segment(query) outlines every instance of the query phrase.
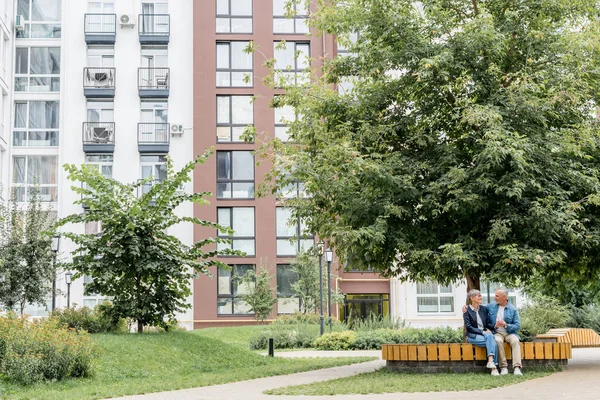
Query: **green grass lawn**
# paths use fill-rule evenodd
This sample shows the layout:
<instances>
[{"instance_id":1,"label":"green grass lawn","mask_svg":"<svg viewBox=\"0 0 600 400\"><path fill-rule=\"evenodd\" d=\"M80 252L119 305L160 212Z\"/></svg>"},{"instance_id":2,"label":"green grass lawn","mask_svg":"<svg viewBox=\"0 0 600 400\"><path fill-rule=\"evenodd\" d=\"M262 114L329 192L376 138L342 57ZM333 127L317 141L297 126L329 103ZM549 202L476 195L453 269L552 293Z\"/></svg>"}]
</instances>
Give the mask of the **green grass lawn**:
<instances>
[{"instance_id":1,"label":"green grass lawn","mask_svg":"<svg viewBox=\"0 0 600 400\"><path fill-rule=\"evenodd\" d=\"M374 358L296 359L270 358L259 355L243 347L244 339L236 335L235 329L231 330L221 328L220 336L215 332L185 332L107 335L92 335L100 354L94 363L94 376L86 379L70 379L59 382L33 385L28 387L11 384L5 379L0 379L0 399L92 399L204 386L255 378L293 373L372 360ZM211 338L213 334L225 341Z\"/></svg>"},{"instance_id":2,"label":"green grass lawn","mask_svg":"<svg viewBox=\"0 0 600 400\"><path fill-rule=\"evenodd\" d=\"M482 373L458 373L428 374L388 372L385 368L375 372L359 374L348 378L343 378L311 384L292 386L266 391L265 394L276 395L307 395L366 394L380 394L384 393L446 391L481 390L510 385L524 381L550 375L554 370L525 371L523 376L519 377L511 374L507 376L493 376Z\"/></svg>"},{"instance_id":3,"label":"green grass lawn","mask_svg":"<svg viewBox=\"0 0 600 400\"><path fill-rule=\"evenodd\" d=\"M221 328L206 328L193 331L191 333L200 337L219 340L231 345L235 345L249 350L249 343L251 338L269 327L268 325L253 325L251 326L240 326Z\"/></svg>"}]
</instances>

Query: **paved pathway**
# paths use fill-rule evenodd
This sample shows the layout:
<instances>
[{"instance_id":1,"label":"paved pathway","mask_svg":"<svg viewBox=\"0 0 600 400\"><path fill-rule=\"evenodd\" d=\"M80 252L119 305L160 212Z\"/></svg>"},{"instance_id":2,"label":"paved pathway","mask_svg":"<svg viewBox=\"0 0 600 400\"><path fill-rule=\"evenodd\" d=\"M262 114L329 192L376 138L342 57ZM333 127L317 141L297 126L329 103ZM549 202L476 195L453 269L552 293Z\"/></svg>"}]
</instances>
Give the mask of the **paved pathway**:
<instances>
[{"instance_id":1,"label":"paved pathway","mask_svg":"<svg viewBox=\"0 0 600 400\"><path fill-rule=\"evenodd\" d=\"M166 399L189 400L276 400L280 399L293 400L307 399L312 400L346 400L359 398L361 400L447 400L471 398L490 400L550 400L559 399L600 400L600 348L573 349L573 359L569 360L569 365L566 370L547 377L526 381L522 383L489 390L464 392L395 393L372 395L304 396L270 396L262 394L263 391L280 387L328 380L376 370L384 365L384 361L380 360L360 364L252 380L199 388L188 389L144 395L130 396L122 398L129 400L151 400ZM365 355L373 355L380 356L380 351L370 352L343 352L297 351L295 352L276 352L276 356L295 357L323 357Z\"/></svg>"}]
</instances>

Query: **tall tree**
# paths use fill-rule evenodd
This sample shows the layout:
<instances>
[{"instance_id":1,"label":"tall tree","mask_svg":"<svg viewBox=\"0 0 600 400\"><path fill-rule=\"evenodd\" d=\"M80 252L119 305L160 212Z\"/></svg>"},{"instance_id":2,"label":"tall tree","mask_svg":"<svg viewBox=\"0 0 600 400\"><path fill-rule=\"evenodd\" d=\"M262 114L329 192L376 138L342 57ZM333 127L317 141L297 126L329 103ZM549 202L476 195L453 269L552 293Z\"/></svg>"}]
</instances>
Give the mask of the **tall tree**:
<instances>
[{"instance_id":1,"label":"tall tree","mask_svg":"<svg viewBox=\"0 0 600 400\"><path fill-rule=\"evenodd\" d=\"M307 220L309 230L331 240L343 262L374 269L386 275L419 281L433 279L445 284L466 277L469 287L479 287L480 277L509 284L517 280L526 281L533 272L552 271L589 278L596 277L600 249L598 131L595 114L599 90L600 43L599 2L586 0L526 0L509 1L481 0L326 0L311 15L311 26L335 36L350 52L327 63L311 85L285 86L286 95L274 98L273 107L291 105L302 118L290 124L290 143L272 142L266 152L278 166L271 175L279 186L302 181L310 197L291 201L296 215ZM337 94L334 84L346 85L350 78L354 89L344 94ZM274 72L273 86L284 86ZM358 32L356 42L348 39Z\"/></svg>"},{"instance_id":2,"label":"tall tree","mask_svg":"<svg viewBox=\"0 0 600 400\"><path fill-rule=\"evenodd\" d=\"M87 275L94 279L84 288L87 292L98 293L111 298L116 314L137 321L137 331L142 332L145 325L168 327L168 321L173 321L175 314L191 307L187 302L192 281L199 274L209 274L208 268L214 266L229 267L214 258L222 254L240 255L238 251L213 249L219 243L228 243L226 239L207 237L189 246L173 235L168 234L168 228L181 223L189 223L213 228L230 233L231 229L190 216L179 216L174 212L181 203L190 202L201 205L207 204L206 192L189 194L179 191L180 185L191 180L189 176L197 164L203 164L213 153L207 152L187 164L178 172L174 172L171 160L167 162L167 178L159 183L151 182L147 179L133 184L125 184L102 176L97 169L84 165L80 168L73 165L64 165L70 180L80 182L84 185L72 186L73 190L81 194L82 199L75 201L87 207L87 211L64 218L57 222L59 226L96 222L101 223L101 232L94 234L81 234L68 232L63 235L72 240L77 246L67 267L77 271L78 276ZM204 251L205 246L214 246L212 250Z\"/></svg>"},{"instance_id":3,"label":"tall tree","mask_svg":"<svg viewBox=\"0 0 600 400\"><path fill-rule=\"evenodd\" d=\"M277 301L272 287L270 283L273 277L268 271L268 269L261 265L258 273L254 271L248 271L245 275L240 278L241 283L244 288L240 296L249 306L254 315L255 320L260 321L266 320L273 310L274 305ZM238 293L240 293L240 286L238 286Z\"/></svg>"}]
</instances>

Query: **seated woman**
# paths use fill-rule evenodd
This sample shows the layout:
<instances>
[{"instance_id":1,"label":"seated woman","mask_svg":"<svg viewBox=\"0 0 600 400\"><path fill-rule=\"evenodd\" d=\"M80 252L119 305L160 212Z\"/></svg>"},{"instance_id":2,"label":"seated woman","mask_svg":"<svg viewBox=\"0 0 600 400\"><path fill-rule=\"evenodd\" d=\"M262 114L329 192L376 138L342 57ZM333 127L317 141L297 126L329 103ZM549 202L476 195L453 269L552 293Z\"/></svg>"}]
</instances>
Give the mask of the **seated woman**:
<instances>
[{"instance_id":1,"label":"seated woman","mask_svg":"<svg viewBox=\"0 0 600 400\"><path fill-rule=\"evenodd\" d=\"M494 337L495 329L493 324L489 317L489 313L486 307L481 305L482 301L482 296L479 290L473 289L466 294L471 303L463 315L464 322L466 330L467 341L473 345L486 348L488 357L487 368L491 369L491 375L499 375L497 368L497 344Z\"/></svg>"}]
</instances>

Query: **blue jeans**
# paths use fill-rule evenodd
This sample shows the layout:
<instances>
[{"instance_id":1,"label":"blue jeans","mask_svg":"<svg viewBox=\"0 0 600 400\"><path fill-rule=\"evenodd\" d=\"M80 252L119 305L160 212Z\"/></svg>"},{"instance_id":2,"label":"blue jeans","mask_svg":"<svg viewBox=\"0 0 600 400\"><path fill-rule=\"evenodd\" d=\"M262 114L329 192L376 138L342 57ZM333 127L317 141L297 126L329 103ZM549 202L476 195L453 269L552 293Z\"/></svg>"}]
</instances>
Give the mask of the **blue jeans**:
<instances>
[{"instance_id":1,"label":"blue jeans","mask_svg":"<svg viewBox=\"0 0 600 400\"><path fill-rule=\"evenodd\" d=\"M483 335L478 335L474 338L468 337L467 341L472 344L479 347L485 347L487 352L488 357L493 354L494 358L494 364L498 365L497 356L497 344L493 334Z\"/></svg>"}]
</instances>

